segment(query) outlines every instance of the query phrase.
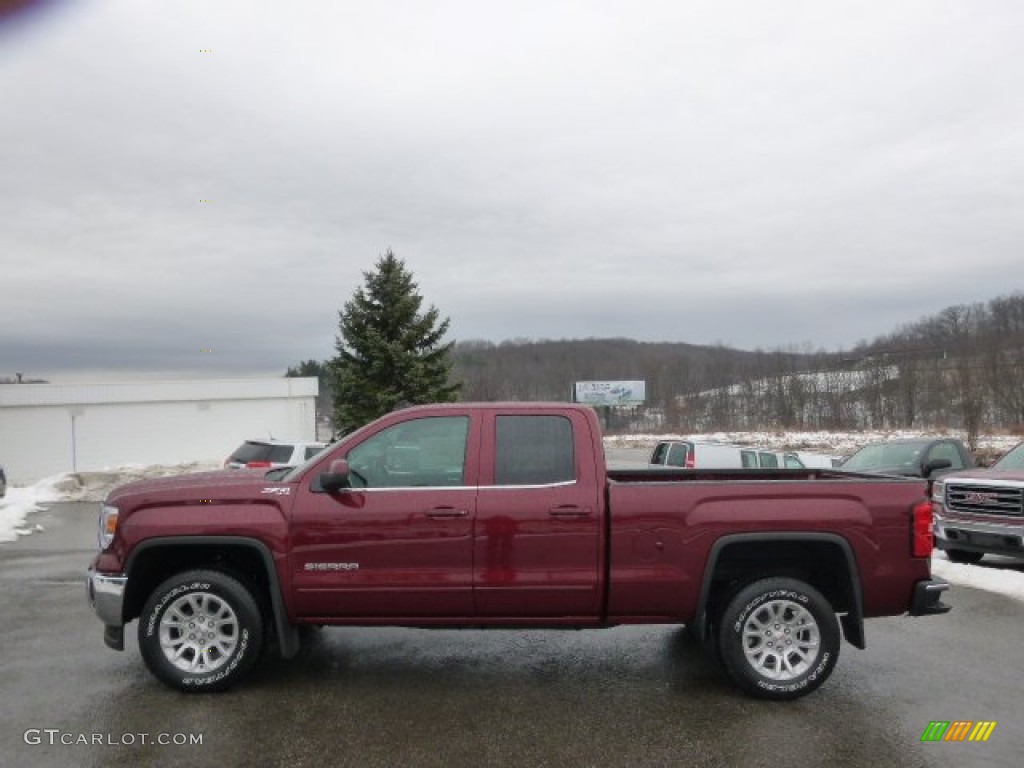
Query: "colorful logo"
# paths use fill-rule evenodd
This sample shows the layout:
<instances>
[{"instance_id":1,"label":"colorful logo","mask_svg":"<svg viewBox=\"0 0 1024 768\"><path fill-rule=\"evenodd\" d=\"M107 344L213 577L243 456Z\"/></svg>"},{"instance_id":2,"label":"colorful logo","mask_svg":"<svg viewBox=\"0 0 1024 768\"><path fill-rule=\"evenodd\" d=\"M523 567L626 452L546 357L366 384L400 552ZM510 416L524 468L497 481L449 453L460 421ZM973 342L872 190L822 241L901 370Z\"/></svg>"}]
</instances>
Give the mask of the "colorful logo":
<instances>
[{"instance_id":1,"label":"colorful logo","mask_svg":"<svg viewBox=\"0 0 1024 768\"><path fill-rule=\"evenodd\" d=\"M997 721L931 721L920 738L922 742L936 742L940 741L955 742L971 741L980 742L987 741L997 725Z\"/></svg>"}]
</instances>

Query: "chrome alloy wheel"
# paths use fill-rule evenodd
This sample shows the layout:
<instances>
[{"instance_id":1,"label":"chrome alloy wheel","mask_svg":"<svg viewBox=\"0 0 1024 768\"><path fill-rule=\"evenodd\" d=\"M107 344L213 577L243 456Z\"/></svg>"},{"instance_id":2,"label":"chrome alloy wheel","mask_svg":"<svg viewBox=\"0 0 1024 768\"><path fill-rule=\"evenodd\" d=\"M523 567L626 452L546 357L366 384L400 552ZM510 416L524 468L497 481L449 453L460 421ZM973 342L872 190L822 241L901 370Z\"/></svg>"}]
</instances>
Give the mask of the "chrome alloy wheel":
<instances>
[{"instance_id":1,"label":"chrome alloy wheel","mask_svg":"<svg viewBox=\"0 0 1024 768\"><path fill-rule=\"evenodd\" d=\"M787 681L797 678L806 672L815 662L819 654L821 637L818 626L810 612L797 602L783 599L770 601L751 613L743 627L742 640L744 653L750 666L763 676L772 680Z\"/></svg>"},{"instance_id":2,"label":"chrome alloy wheel","mask_svg":"<svg viewBox=\"0 0 1024 768\"><path fill-rule=\"evenodd\" d=\"M178 598L164 612L159 625L159 639L161 650L169 662L182 671L192 673L205 673L217 670L230 659L239 642L239 621L234 611L226 601L216 595L206 592L194 592Z\"/></svg>"}]
</instances>

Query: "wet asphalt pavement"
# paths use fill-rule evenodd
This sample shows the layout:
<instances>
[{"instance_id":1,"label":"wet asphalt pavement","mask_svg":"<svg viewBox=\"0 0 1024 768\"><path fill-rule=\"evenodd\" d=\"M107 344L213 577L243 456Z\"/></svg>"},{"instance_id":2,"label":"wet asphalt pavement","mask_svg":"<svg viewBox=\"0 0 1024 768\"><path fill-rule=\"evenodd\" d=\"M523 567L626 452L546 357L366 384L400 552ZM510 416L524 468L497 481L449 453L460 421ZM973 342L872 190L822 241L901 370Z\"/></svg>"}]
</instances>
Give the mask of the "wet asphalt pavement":
<instances>
[{"instance_id":1,"label":"wet asphalt pavement","mask_svg":"<svg viewBox=\"0 0 1024 768\"><path fill-rule=\"evenodd\" d=\"M844 644L836 672L820 691L794 703L776 704L747 699L678 627L631 627L585 631L439 631L396 629L327 629L316 633L297 660L265 660L243 684L226 694L187 695L164 688L144 670L131 624L123 654L104 648L100 624L86 604L83 574L94 548L96 504L60 504L29 519L47 530L0 546L0 646L3 650L0 704L0 766L449 766L833 766L1019 766L1024 754L1024 680L1019 639L1024 628L1024 602L961 587L952 591L953 612L942 617L869 620L866 652ZM931 720L997 720L988 743L921 743L921 735ZM202 744L153 744L163 734L173 741L201 736Z\"/></svg>"}]
</instances>

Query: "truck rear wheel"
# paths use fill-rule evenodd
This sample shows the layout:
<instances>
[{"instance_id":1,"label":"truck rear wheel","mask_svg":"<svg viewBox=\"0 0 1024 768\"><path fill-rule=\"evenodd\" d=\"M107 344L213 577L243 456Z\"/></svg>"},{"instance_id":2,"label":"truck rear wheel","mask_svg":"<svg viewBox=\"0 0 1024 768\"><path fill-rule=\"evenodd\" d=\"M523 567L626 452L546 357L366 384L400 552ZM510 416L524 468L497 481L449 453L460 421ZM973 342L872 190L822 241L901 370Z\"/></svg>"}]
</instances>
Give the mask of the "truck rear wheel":
<instances>
[{"instance_id":1,"label":"truck rear wheel","mask_svg":"<svg viewBox=\"0 0 1024 768\"><path fill-rule=\"evenodd\" d=\"M261 651L263 624L258 606L250 591L237 580L220 571L194 570L175 575L164 582L150 595L140 617L138 635L140 650L148 669L165 684L182 691L219 691L230 687L252 666Z\"/></svg>"},{"instance_id":2,"label":"truck rear wheel","mask_svg":"<svg viewBox=\"0 0 1024 768\"><path fill-rule=\"evenodd\" d=\"M838 659L840 635L837 619L828 601L816 590L804 582L790 578L769 578L753 582L736 593L723 611L718 629L718 641L721 658L728 672L744 691L756 697L777 700L795 699L816 690L830 675Z\"/></svg>"}]
</instances>

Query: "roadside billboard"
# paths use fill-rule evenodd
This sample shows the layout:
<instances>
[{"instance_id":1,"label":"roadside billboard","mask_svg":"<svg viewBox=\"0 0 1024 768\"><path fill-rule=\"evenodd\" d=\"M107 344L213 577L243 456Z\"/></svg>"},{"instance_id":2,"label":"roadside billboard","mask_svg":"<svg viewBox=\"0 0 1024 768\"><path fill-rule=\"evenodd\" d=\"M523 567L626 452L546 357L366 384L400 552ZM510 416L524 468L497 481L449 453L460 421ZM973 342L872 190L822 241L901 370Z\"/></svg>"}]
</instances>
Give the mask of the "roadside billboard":
<instances>
[{"instance_id":1,"label":"roadside billboard","mask_svg":"<svg viewBox=\"0 0 1024 768\"><path fill-rule=\"evenodd\" d=\"M574 392L574 401L595 406L634 406L644 404L646 397L646 385L644 381L586 381L575 383Z\"/></svg>"}]
</instances>

